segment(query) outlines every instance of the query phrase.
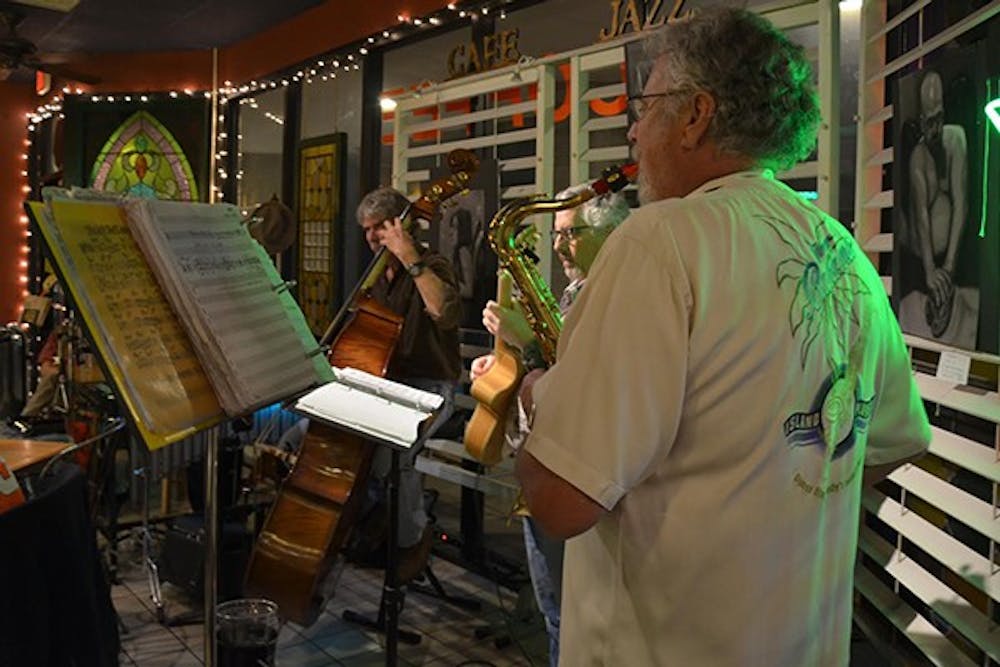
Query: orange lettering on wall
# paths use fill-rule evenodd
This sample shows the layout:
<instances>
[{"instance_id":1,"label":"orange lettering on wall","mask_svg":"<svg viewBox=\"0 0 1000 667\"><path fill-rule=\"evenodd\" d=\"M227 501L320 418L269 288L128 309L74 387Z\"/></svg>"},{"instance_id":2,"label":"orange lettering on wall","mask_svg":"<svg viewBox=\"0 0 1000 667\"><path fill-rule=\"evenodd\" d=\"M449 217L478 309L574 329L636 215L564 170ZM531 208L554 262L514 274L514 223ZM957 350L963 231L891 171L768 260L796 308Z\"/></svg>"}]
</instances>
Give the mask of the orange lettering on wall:
<instances>
[{"instance_id":1,"label":"orange lettering on wall","mask_svg":"<svg viewBox=\"0 0 1000 667\"><path fill-rule=\"evenodd\" d=\"M522 90L520 86L502 90L497 92L497 105L500 106L501 102L508 102L512 104L517 104L523 102ZM525 124L524 116L523 112L512 115L511 119L514 127L519 128L523 128ZM537 88L535 91L535 97L537 97Z\"/></svg>"},{"instance_id":2,"label":"orange lettering on wall","mask_svg":"<svg viewBox=\"0 0 1000 667\"><path fill-rule=\"evenodd\" d=\"M600 116L614 116L625 112L627 104L627 95L623 94L618 96L611 100L597 99L590 101L590 107L594 113ZM625 63L621 63L619 67L621 76L623 82L627 82Z\"/></svg>"},{"instance_id":3,"label":"orange lettering on wall","mask_svg":"<svg viewBox=\"0 0 1000 667\"><path fill-rule=\"evenodd\" d=\"M569 63L564 63L558 66L557 70L565 85L565 97L562 102L555 107L553 111L553 121L557 123L565 121L570 116L570 67Z\"/></svg>"},{"instance_id":4,"label":"orange lettering on wall","mask_svg":"<svg viewBox=\"0 0 1000 667\"><path fill-rule=\"evenodd\" d=\"M430 141L437 141L439 134L439 130L433 129L415 133L411 135L412 140L417 142ZM412 116L430 116L429 120L437 120L439 117L439 111L437 105L434 105L426 107L420 108L412 110Z\"/></svg>"},{"instance_id":5,"label":"orange lettering on wall","mask_svg":"<svg viewBox=\"0 0 1000 667\"><path fill-rule=\"evenodd\" d=\"M446 112L450 113L465 114L471 113L472 109L471 98L466 98L464 99L451 101L445 103L444 107ZM465 129L465 133L466 137L471 137L473 133L471 124L466 124Z\"/></svg>"},{"instance_id":6,"label":"orange lettering on wall","mask_svg":"<svg viewBox=\"0 0 1000 667\"><path fill-rule=\"evenodd\" d=\"M553 123L561 123L570 117L570 100L571 88L569 63L563 63L556 68L563 85L564 97L552 111ZM589 108L595 115L605 117L618 115L625 112L627 107L627 95L623 94L610 99L594 99L589 102ZM497 104L505 103L516 104L537 99L537 84L533 83L526 86L511 87L497 92ZM446 112L471 113L471 98L447 102L444 106ZM427 130L411 135L414 141L434 141L439 139L440 130ZM414 110L413 115L428 116L433 120L438 120L439 114L437 105ZM523 112L510 116L514 127L521 128L525 127L525 118ZM391 129L394 116L394 112L384 112L382 116L383 124ZM382 145L392 145L394 141L392 131L382 135ZM627 82L627 75L625 63L620 63L619 68L622 82ZM403 88L385 91L385 96L394 96L406 91ZM471 136L471 128L466 128L467 136ZM416 89L417 85L410 88Z\"/></svg>"}]
</instances>

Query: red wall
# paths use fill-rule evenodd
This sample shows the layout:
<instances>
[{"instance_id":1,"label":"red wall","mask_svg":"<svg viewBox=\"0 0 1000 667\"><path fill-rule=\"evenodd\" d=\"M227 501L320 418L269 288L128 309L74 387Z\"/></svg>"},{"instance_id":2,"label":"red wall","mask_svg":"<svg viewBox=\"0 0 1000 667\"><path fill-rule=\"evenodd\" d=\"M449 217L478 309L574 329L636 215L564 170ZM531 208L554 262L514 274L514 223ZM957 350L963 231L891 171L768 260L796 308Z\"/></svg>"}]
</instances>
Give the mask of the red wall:
<instances>
[{"instance_id":1,"label":"red wall","mask_svg":"<svg viewBox=\"0 0 1000 667\"><path fill-rule=\"evenodd\" d=\"M219 51L219 85L228 80L236 84L245 83L319 56L340 47L397 25L399 14L414 17L424 16L447 5L447 0L396 0L389 2L360 2L346 3L340 0L327 1L285 22ZM173 52L149 52L132 54L127 57L119 53L75 55L66 63L77 71L101 78L100 84L85 87L88 92L139 92L212 88L212 54L210 50Z\"/></svg>"},{"instance_id":2,"label":"red wall","mask_svg":"<svg viewBox=\"0 0 1000 667\"><path fill-rule=\"evenodd\" d=\"M203 90L212 88L212 52L207 51L152 52L127 55L115 53L84 55L74 57L72 66L74 70L95 76L100 79L100 84L84 87L87 92L161 92L186 89Z\"/></svg>"},{"instance_id":3,"label":"red wall","mask_svg":"<svg viewBox=\"0 0 1000 667\"><path fill-rule=\"evenodd\" d=\"M0 81L0 324L16 319L20 316L21 294L24 288L17 280L23 271L20 264L24 256L21 251L24 241L24 226L20 220L23 213L22 204L26 194L21 190L27 179L21 174L28 167L22 157L26 152L26 112L33 111L38 102L34 101L32 85L26 84L14 84Z\"/></svg>"}]
</instances>

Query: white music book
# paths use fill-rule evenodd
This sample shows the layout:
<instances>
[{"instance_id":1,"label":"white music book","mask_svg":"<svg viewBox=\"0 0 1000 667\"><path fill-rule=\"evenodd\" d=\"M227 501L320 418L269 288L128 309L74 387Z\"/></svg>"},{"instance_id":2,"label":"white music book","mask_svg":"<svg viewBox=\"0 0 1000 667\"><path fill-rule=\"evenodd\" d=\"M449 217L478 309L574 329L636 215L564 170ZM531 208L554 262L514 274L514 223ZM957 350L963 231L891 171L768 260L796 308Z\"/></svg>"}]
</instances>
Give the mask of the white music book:
<instances>
[{"instance_id":1,"label":"white music book","mask_svg":"<svg viewBox=\"0 0 1000 667\"><path fill-rule=\"evenodd\" d=\"M300 310L264 250L241 225L239 211L231 204L210 204L126 198L123 205L130 230L146 256L166 296L186 329L226 413L237 416L330 380L331 372Z\"/></svg>"},{"instance_id":2,"label":"white music book","mask_svg":"<svg viewBox=\"0 0 1000 667\"><path fill-rule=\"evenodd\" d=\"M419 426L442 405L444 400L440 395L418 389L352 368L334 368L334 380L304 395L293 404L292 410L305 416L349 429L407 449L419 439Z\"/></svg>"}]
</instances>

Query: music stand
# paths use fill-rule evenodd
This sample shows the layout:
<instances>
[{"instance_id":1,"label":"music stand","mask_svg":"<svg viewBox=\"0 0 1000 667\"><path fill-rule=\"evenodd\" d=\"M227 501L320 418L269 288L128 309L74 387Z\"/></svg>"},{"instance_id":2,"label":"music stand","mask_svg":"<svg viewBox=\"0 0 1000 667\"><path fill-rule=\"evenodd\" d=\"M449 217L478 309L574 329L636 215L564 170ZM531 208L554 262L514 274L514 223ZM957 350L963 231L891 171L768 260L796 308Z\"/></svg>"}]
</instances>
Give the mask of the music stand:
<instances>
[{"instance_id":1,"label":"music stand","mask_svg":"<svg viewBox=\"0 0 1000 667\"><path fill-rule=\"evenodd\" d=\"M399 484L400 480L399 457L402 452L419 449L439 425L444 398L434 393L415 389L404 384L369 375L376 386L356 385L338 375L337 380L326 385L344 387L349 391L361 391L377 397L382 404L377 410L367 412L367 423L358 422L353 413L341 403L329 404L325 410L308 400L309 395L289 407L292 411L330 426L365 438L377 446L386 447L390 452L390 468L386 481L388 526L386 564L382 599L378 620L373 622L357 614L345 612L344 619L386 633L386 665L393 667L398 663L399 615L402 598L398 577ZM412 437L403 438L402 433L407 429L400 429L390 436L378 427L388 422L399 422L401 412L408 412L410 420L415 409L423 415ZM412 401L414 392L430 398L435 408L417 407ZM414 636L407 632L408 639Z\"/></svg>"},{"instance_id":2,"label":"music stand","mask_svg":"<svg viewBox=\"0 0 1000 667\"><path fill-rule=\"evenodd\" d=\"M398 501L400 449L394 445L380 442L390 448L390 468L386 483L388 525L386 564L378 616L375 621L351 610L345 610L341 617L346 621L364 626L374 630L384 632L386 636L386 665L395 666L398 661L398 643L400 639L411 644L419 643L420 636L399 629L399 616L403 600L403 596L398 579L398 535L399 513Z\"/></svg>"}]
</instances>

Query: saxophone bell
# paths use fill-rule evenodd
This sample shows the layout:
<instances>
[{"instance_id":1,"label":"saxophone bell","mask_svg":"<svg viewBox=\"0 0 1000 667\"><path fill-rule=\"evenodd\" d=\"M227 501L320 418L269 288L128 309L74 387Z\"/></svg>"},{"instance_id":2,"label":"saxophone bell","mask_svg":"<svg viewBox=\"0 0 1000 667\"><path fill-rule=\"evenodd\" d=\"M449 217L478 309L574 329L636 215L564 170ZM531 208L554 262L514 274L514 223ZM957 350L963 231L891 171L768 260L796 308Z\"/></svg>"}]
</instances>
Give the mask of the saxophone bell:
<instances>
[{"instance_id":1,"label":"saxophone bell","mask_svg":"<svg viewBox=\"0 0 1000 667\"><path fill-rule=\"evenodd\" d=\"M545 279L540 275L534 262L527 257L524 248L526 244L518 241L522 221L532 215L542 213L554 213L579 206L594 197L621 190L637 178L638 166L633 163L605 170L603 176L575 195L564 199L552 199L544 195L536 195L508 203L495 215L490 224L489 243L497 255L499 267L508 270L520 292L518 300L522 306L529 324L538 341L543 357L549 364L554 363L558 338L562 325L562 319L558 304Z\"/></svg>"}]
</instances>

